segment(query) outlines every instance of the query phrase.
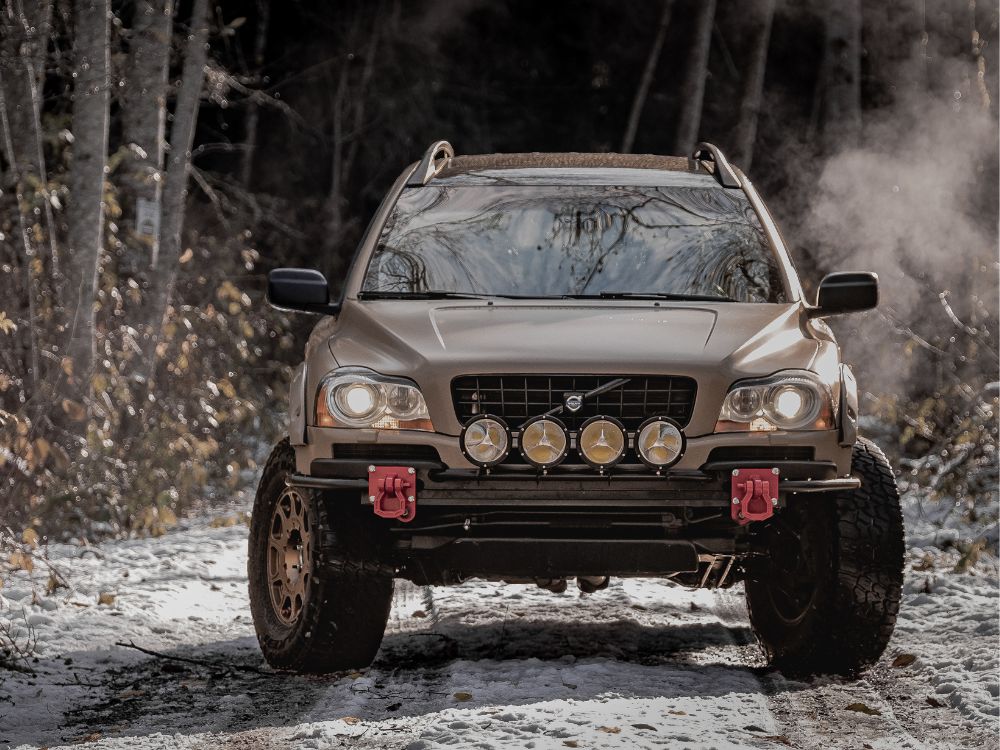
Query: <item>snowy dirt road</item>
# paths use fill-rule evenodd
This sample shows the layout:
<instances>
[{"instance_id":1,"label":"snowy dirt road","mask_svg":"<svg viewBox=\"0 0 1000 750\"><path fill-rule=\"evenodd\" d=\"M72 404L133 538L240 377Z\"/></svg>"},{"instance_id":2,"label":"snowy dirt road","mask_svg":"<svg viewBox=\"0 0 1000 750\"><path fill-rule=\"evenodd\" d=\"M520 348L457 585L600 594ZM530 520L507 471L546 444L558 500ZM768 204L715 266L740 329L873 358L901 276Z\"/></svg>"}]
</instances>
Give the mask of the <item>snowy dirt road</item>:
<instances>
[{"instance_id":1,"label":"snowy dirt road","mask_svg":"<svg viewBox=\"0 0 1000 750\"><path fill-rule=\"evenodd\" d=\"M84 742L107 748L428 748L450 747L565 748L998 748L998 587L996 559L988 558L968 573L953 573L954 553L911 548L902 618L886 657L860 681L791 682L764 667L746 621L741 592L688 591L656 579L615 581L608 590L585 596L573 590L559 596L533 587L471 582L461 587L433 589L433 607L422 589L400 584L390 626L376 665L362 673L309 678L273 673L264 666L254 639L246 598L244 525L217 528L195 521L161 538L110 543L96 548L53 546L48 553L73 587L47 594L44 569L6 583L0 615L38 636L37 659L26 664L34 673L0 672L0 748L61 746ZM154 657L115 643L130 643L189 661ZM900 654L916 657L908 666L891 666Z\"/></svg>"}]
</instances>

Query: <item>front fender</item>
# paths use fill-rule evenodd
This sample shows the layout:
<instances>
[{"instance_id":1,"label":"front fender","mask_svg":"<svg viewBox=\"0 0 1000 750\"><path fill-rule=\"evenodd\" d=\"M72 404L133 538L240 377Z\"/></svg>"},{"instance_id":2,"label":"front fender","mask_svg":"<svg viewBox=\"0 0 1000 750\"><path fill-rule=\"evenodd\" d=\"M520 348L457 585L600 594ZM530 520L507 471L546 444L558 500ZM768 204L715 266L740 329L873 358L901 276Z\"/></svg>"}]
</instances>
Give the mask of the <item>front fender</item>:
<instances>
[{"instance_id":1,"label":"front fender","mask_svg":"<svg viewBox=\"0 0 1000 750\"><path fill-rule=\"evenodd\" d=\"M306 365L304 361L296 369L291 380L289 391L288 416L288 436L292 446L306 445L307 404L306 395Z\"/></svg>"},{"instance_id":2,"label":"front fender","mask_svg":"<svg viewBox=\"0 0 1000 750\"><path fill-rule=\"evenodd\" d=\"M850 365L841 364L841 395L838 419L839 427L840 445L844 447L853 446L857 440L858 432L859 400L857 382Z\"/></svg>"}]
</instances>

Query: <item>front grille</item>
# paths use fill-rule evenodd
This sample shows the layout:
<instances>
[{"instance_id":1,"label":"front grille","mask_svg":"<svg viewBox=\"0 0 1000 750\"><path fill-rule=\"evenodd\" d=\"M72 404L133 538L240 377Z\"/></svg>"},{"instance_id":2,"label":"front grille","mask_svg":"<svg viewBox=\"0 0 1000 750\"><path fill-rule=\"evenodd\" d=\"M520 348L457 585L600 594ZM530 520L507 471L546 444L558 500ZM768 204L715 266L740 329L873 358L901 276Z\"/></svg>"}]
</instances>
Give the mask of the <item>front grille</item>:
<instances>
[{"instance_id":1,"label":"front grille","mask_svg":"<svg viewBox=\"0 0 1000 750\"><path fill-rule=\"evenodd\" d=\"M579 411L572 413L565 409L557 416L573 432L588 418L598 415L610 416L621 420L629 430L635 430L650 416L664 416L675 419L683 428L691 418L696 392L696 381L686 377L640 375L636 376L536 375L481 375L457 377L451 385L457 416L463 424L474 416L487 413L503 418L514 431L524 422L563 404L568 393L585 393L618 379L628 379L624 385L586 400Z\"/></svg>"}]
</instances>

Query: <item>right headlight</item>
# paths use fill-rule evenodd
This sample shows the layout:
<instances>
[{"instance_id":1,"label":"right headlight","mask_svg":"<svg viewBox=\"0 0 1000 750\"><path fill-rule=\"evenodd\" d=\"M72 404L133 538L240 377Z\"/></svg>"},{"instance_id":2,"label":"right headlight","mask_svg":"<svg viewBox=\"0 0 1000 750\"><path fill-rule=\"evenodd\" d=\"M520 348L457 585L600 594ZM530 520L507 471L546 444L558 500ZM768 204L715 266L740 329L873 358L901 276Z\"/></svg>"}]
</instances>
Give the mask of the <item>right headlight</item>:
<instances>
[{"instance_id":1,"label":"right headlight","mask_svg":"<svg viewBox=\"0 0 1000 750\"><path fill-rule=\"evenodd\" d=\"M316 400L316 425L327 427L354 427L384 429L406 429L434 431L424 399L417 385L409 380L382 375L363 368L342 368L331 373L322 381Z\"/></svg>"},{"instance_id":2,"label":"right headlight","mask_svg":"<svg viewBox=\"0 0 1000 750\"><path fill-rule=\"evenodd\" d=\"M716 427L715 432L833 429L834 406L831 390L819 377L809 371L786 371L765 379L740 381L733 385L725 398Z\"/></svg>"}]
</instances>

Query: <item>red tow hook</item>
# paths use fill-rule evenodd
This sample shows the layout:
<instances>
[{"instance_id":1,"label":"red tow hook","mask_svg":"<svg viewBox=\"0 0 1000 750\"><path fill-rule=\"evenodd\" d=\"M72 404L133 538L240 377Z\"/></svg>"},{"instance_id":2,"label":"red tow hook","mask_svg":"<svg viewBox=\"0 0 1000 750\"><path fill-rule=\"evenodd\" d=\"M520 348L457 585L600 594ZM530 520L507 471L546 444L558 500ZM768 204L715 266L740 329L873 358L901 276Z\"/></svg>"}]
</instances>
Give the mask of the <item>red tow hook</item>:
<instances>
[{"instance_id":1,"label":"red tow hook","mask_svg":"<svg viewBox=\"0 0 1000 750\"><path fill-rule=\"evenodd\" d=\"M414 520L416 509L416 482L415 469L411 467L391 466L373 466L368 466L369 480L368 486L369 500L377 516L408 522Z\"/></svg>"},{"instance_id":2,"label":"red tow hook","mask_svg":"<svg viewBox=\"0 0 1000 750\"><path fill-rule=\"evenodd\" d=\"M742 526L754 521L763 521L772 517L778 501L779 469L733 469L731 481L731 518Z\"/></svg>"}]
</instances>

